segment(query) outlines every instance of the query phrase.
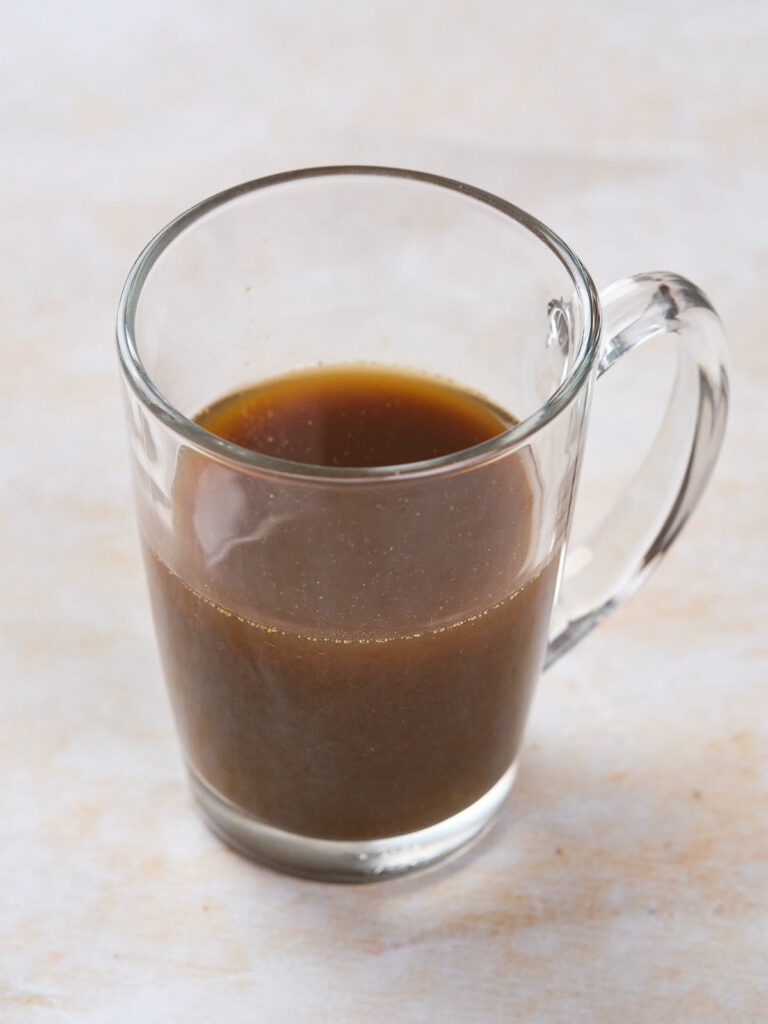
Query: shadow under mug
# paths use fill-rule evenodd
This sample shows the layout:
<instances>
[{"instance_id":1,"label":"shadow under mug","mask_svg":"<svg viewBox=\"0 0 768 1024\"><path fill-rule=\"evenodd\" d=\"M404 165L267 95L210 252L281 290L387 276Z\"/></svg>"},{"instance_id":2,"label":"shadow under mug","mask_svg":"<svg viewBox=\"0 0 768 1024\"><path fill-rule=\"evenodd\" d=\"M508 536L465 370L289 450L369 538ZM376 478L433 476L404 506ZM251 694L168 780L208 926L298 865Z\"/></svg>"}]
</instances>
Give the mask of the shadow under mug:
<instances>
[{"instance_id":1,"label":"shadow under mug","mask_svg":"<svg viewBox=\"0 0 768 1024\"><path fill-rule=\"evenodd\" d=\"M163 666L195 796L212 828L239 851L281 870L329 880L362 881L407 872L448 856L481 834L493 820L512 785L532 692L540 671L572 646L639 585L677 535L702 493L720 449L727 409L725 343L719 319L698 287L671 273L646 273L614 284L599 296L581 260L550 229L517 207L478 189L434 175L386 168L346 166L303 170L256 180L216 195L178 217L149 243L130 272L120 303L117 327L141 538ZM515 419L507 432L464 451L413 464L362 469L301 465L244 449L206 432L193 418L214 400L261 380L318 363L404 367L449 379L509 411ZM665 418L638 476L603 523L576 545L567 544L594 382L628 351L662 334L678 348L676 376Z\"/></svg>"}]
</instances>

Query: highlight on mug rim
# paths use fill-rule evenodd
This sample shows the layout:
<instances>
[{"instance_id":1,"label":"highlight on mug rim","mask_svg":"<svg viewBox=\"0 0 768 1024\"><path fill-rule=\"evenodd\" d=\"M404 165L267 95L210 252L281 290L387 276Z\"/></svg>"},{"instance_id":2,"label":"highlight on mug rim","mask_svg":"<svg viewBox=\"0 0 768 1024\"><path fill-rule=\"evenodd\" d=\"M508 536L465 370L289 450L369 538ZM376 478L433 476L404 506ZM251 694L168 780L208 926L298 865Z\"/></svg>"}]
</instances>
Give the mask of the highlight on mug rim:
<instances>
[{"instance_id":1,"label":"highlight on mug rim","mask_svg":"<svg viewBox=\"0 0 768 1024\"><path fill-rule=\"evenodd\" d=\"M579 258L557 234L524 210L484 190L438 175L396 168L361 165L342 165L301 169L255 179L216 194L185 211L163 228L145 247L130 270L120 298L116 325L119 357L126 378L139 400L159 419L199 451L243 470L323 480L366 481L427 475L485 462L513 451L561 413L578 396L591 375L599 350L601 320L599 299L593 280ZM576 353L573 364L564 380L540 408L496 437L464 450L428 460L396 466L381 466L364 468L313 466L264 455L217 437L177 410L162 394L143 367L136 336L136 313L143 285L163 252L187 229L213 211L250 193L307 179L336 178L345 176L404 179L452 191L493 209L525 228L551 250L570 276L581 309L583 325L580 338L575 339Z\"/></svg>"}]
</instances>

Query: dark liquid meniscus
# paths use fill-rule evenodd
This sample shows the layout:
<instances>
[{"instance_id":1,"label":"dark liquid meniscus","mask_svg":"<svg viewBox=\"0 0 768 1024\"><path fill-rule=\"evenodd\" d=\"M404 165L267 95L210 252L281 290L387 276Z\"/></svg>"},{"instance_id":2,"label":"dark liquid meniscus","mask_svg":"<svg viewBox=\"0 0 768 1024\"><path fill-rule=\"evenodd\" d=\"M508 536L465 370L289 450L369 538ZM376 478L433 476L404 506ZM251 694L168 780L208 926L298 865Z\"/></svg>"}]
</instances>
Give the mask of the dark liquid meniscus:
<instances>
[{"instance_id":1,"label":"dark liquid meniscus","mask_svg":"<svg viewBox=\"0 0 768 1024\"><path fill-rule=\"evenodd\" d=\"M437 379L401 372L350 366L294 372L225 398L198 414L197 421L210 432L246 448L274 457L311 465L360 468L403 465L458 452L495 437L515 422L502 411L477 396Z\"/></svg>"}]
</instances>

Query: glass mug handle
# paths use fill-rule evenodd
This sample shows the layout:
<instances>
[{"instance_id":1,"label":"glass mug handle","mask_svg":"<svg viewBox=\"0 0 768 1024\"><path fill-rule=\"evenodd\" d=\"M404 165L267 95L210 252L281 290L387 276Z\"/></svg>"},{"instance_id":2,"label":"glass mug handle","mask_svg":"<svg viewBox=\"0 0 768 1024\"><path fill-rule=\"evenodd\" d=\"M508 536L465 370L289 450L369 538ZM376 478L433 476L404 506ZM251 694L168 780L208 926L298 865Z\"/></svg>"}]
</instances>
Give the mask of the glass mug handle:
<instances>
[{"instance_id":1,"label":"glass mug handle","mask_svg":"<svg viewBox=\"0 0 768 1024\"><path fill-rule=\"evenodd\" d=\"M596 374L598 379L626 354L651 339L666 335L677 344L677 371L667 410L652 446L632 484L623 493L605 519L582 540L568 546L545 665L554 663L641 585L675 539L701 497L722 445L728 405L727 347L722 323L705 295L690 281L671 273L648 273L617 281L601 293L604 343Z\"/></svg>"}]
</instances>

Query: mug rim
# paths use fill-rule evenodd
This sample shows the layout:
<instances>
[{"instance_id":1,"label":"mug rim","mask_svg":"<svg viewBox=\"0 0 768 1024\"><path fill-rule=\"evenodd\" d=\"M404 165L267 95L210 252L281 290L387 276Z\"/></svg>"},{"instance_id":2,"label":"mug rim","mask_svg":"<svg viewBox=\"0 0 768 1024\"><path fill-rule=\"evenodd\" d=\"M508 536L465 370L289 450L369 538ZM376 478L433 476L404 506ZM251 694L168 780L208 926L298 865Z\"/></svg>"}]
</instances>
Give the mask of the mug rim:
<instances>
[{"instance_id":1,"label":"mug rim","mask_svg":"<svg viewBox=\"0 0 768 1024\"><path fill-rule=\"evenodd\" d=\"M425 475L484 463L511 452L557 417L579 394L588 381L598 355L601 325L600 301L594 282L582 261L562 239L544 223L517 206L489 192L445 176L394 167L349 164L310 167L265 176L225 189L190 207L167 224L146 245L134 262L125 281L118 307L116 329L119 358L124 375L140 402L164 423L196 449L216 459L244 470L323 480L367 481ZM142 288L156 262L173 241L189 227L215 209L252 192L301 180L339 176L364 176L406 179L446 189L491 207L528 230L554 253L570 276L583 313L583 326L576 357L567 376L541 407L499 435L471 447L431 459L397 465L369 467L334 467L305 464L261 454L216 436L176 409L160 392L145 369L136 343L135 316Z\"/></svg>"}]
</instances>

